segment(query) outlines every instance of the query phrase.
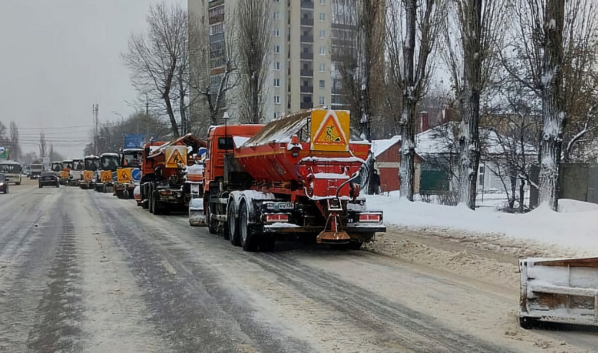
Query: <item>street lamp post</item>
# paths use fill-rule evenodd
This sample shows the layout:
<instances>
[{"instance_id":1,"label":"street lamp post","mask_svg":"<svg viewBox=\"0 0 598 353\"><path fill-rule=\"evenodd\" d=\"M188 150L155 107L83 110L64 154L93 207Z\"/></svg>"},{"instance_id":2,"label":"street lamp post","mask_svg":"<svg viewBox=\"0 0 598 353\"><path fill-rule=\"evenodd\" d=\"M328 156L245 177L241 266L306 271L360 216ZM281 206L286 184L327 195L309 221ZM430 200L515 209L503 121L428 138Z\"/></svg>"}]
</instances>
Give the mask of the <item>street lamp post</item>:
<instances>
[{"instance_id":1,"label":"street lamp post","mask_svg":"<svg viewBox=\"0 0 598 353\"><path fill-rule=\"evenodd\" d=\"M119 113L115 111L112 111L112 113L121 117L121 132L123 144L122 143L123 149L125 146L125 142L124 125L124 117Z\"/></svg>"}]
</instances>

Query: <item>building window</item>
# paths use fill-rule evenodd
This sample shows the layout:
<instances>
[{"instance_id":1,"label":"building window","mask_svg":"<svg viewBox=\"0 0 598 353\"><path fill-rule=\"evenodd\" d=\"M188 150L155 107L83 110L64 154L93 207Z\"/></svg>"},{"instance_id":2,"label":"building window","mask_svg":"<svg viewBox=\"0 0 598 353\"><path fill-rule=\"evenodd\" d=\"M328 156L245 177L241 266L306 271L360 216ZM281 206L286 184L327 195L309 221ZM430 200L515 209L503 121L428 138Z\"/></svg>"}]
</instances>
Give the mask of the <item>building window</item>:
<instances>
[{"instance_id":1,"label":"building window","mask_svg":"<svg viewBox=\"0 0 598 353\"><path fill-rule=\"evenodd\" d=\"M319 86L320 88L324 88L326 87L325 82L325 80L319 80Z\"/></svg>"},{"instance_id":2,"label":"building window","mask_svg":"<svg viewBox=\"0 0 598 353\"><path fill-rule=\"evenodd\" d=\"M320 21L324 22L326 19L326 14L324 13L320 13Z\"/></svg>"},{"instance_id":3,"label":"building window","mask_svg":"<svg viewBox=\"0 0 598 353\"><path fill-rule=\"evenodd\" d=\"M326 0L320 0L320 4L323 5L327 4L326 3Z\"/></svg>"},{"instance_id":4,"label":"building window","mask_svg":"<svg viewBox=\"0 0 598 353\"><path fill-rule=\"evenodd\" d=\"M319 69L320 67L320 72L326 72L326 65L327 64L324 63L320 64Z\"/></svg>"},{"instance_id":5,"label":"building window","mask_svg":"<svg viewBox=\"0 0 598 353\"><path fill-rule=\"evenodd\" d=\"M276 78L274 80L274 87L280 87L280 79Z\"/></svg>"},{"instance_id":6,"label":"building window","mask_svg":"<svg viewBox=\"0 0 598 353\"><path fill-rule=\"evenodd\" d=\"M277 54L281 53L280 52L280 45L275 45L274 48L274 52Z\"/></svg>"},{"instance_id":7,"label":"building window","mask_svg":"<svg viewBox=\"0 0 598 353\"><path fill-rule=\"evenodd\" d=\"M280 3L280 0L274 0L275 3Z\"/></svg>"},{"instance_id":8,"label":"building window","mask_svg":"<svg viewBox=\"0 0 598 353\"><path fill-rule=\"evenodd\" d=\"M275 62L274 65L274 70L280 71L280 62Z\"/></svg>"},{"instance_id":9,"label":"building window","mask_svg":"<svg viewBox=\"0 0 598 353\"><path fill-rule=\"evenodd\" d=\"M321 105L325 105L325 97L321 97L323 96L319 97L319 104Z\"/></svg>"},{"instance_id":10,"label":"building window","mask_svg":"<svg viewBox=\"0 0 598 353\"><path fill-rule=\"evenodd\" d=\"M327 51L325 46L321 46L319 51L320 55L326 55L326 51Z\"/></svg>"},{"instance_id":11,"label":"building window","mask_svg":"<svg viewBox=\"0 0 598 353\"><path fill-rule=\"evenodd\" d=\"M219 23L210 26L210 35L214 35L219 34L224 32L224 23Z\"/></svg>"},{"instance_id":12,"label":"building window","mask_svg":"<svg viewBox=\"0 0 598 353\"><path fill-rule=\"evenodd\" d=\"M326 34L326 31L324 30L320 30L320 38L325 38Z\"/></svg>"},{"instance_id":13,"label":"building window","mask_svg":"<svg viewBox=\"0 0 598 353\"><path fill-rule=\"evenodd\" d=\"M278 37L280 36L280 30L278 28L274 28L276 29L273 29L273 36Z\"/></svg>"},{"instance_id":14,"label":"building window","mask_svg":"<svg viewBox=\"0 0 598 353\"><path fill-rule=\"evenodd\" d=\"M276 104L280 104L280 96L276 96L275 94L274 99L274 103Z\"/></svg>"},{"instance_id":15,"label":"building window","mask_svg":"<svg viewBox=\"0 0 598 353\"><path fill-rule=\"evenodd\" d=\"M280 18L280 12L276 11L273 14L274 21L275 20L279 20Z\"/></svg>"}]
</instances>

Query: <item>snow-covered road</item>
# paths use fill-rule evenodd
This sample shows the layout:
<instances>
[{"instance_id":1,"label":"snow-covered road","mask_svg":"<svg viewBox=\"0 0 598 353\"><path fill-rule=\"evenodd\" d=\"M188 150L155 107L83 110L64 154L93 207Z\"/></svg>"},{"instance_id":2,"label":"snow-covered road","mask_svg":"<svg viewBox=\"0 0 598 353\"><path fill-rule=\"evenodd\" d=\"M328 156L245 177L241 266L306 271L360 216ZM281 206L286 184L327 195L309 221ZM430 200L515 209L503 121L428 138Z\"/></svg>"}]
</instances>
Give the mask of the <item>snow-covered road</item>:
<instances>
[{"instance_id":1,"label":"snow-covered road","mask_svg":"<svg viewBox=\"0 0 598 353\"><path fill-rule=\"evenodd\" d=\"M76 188L41 189L29 182L25 185L12 187L10 195L0 195L0 351L13 352L33 351L132 352L566 352L585 352L598 345L593 333L524 332L516 327L517 290L505 282L493 281L490 272L482 278L473 271L457 271L459 262L442 252L459 253L464 246L440 239L431 241L397 229L380 238L379 247L363 251L334 251L324 247L279 242L275 253L247 253L201 228L189 228L185 215L153 216L130 201ZM510 259L489 257L480 261L503 261L499 271L515 271ZM401 250L408 235L410 243L427 243L425 251ZM463 269L472 265L461 261Z\"/></svg>"}]
</instances>

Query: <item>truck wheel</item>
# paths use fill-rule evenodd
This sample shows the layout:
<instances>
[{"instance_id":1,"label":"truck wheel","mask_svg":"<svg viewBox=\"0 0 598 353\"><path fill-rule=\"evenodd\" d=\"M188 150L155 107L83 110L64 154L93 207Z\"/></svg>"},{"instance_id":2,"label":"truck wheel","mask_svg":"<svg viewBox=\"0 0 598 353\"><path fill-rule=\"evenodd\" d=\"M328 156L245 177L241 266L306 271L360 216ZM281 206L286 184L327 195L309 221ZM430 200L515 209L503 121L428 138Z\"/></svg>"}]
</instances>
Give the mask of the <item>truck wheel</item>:
<instances>
[{"instance_id":1,"label":"truck wheel","mask_svg":"<svg viewBox=\"0 0 598 353\"><path fill-rule=\"evenodd\" d=\"M150 213L153 214L154 212L153 192L152 192L151 188L148 188L148 208Z\"/></svg>"},{"instance_id":2,"label":"truck wheel","mask_svg":"<svg viewBox=\"0 0 598 353\"><path fill-rule=\"evenodd\" d=\"M227 218L229 235L232 246L240 246L238 226L236 215L237 213L237 206L234 197L228 207L228 213Z\"/></svg>"},{"instance_id":3,"label":"truck wheel","mask_svg":"<svg viewBox=\"0 0 598 353\"><path fill-rule=\"evenodd\" d=\"M146 202L141 204L142 208L145 209L149 209L150 202L149 201L149 195L147 191L147 186L142 186L141 189L142 189L141 198L143 200L147 200Z\"/></svg>"},{"instance_id":4,"label":"truck wheel","mask_svg":"<svg viewBox=\"0 0 598 353\"><path fill-rule=\"evenodd\" d=\"M211 206L208 201L206 212L206 221L208 225L208 230L210 234L217 234L217 226L216 222L211 220Z\"/></svg>"},{"instance_id":5,"label":"truck wheel","mask_svg":"<svg viewBox=\"0 0 598 353\"><path fill-rule=\"evenodd\" d=\"M240 206L239 221L239 231L241 240L241 244L244 251L255 251L255 237L252 230L250 228L248 222L248 214L247 205L244 201Z\"/></svg>"},{"instance_id":6,"label":"truck wheel","mask_svg":"<svg viewBox=\"0 0 598 353\"><path fill-rule=\"evenodd\" d=\"M152 202L152 206L153 214L156 215L160 215L162 210L161 211L161 207L160 203L157 198L156 191L152 192L152 199L151 197Z\"/></svg>"}]
</instances>

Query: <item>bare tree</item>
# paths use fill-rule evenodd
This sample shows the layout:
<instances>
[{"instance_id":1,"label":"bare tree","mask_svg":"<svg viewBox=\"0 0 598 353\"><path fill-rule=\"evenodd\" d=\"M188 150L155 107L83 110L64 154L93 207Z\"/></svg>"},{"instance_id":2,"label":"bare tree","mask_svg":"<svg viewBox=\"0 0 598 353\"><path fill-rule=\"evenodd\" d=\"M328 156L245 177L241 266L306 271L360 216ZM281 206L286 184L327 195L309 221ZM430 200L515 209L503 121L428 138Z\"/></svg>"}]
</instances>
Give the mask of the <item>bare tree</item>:
<instances>
[{"instance_id":1,"label":"bare tree","mask_svg":"<svg viewBox=\"0 0 598 353\"><path fill-rule=\"evenodd\" d=\"M384 93L384 57L386 26L386 0L337 0L334 5L333 17L341 20L340 24L346 25L348 35L346 39L347 45L337 48L338 52L333 52L333 58L338 57L340 65L339 69L342 80L343 93L344 99L350 107L353 125L359 128L361 138L370 141L372 140L372 122L375 115L381 112L385 102ZM366 177L362 179L362 184L369 186L369 193L373 193L373 186L371 182L374 169L374 158L369 158L366 165Z\"/></svg>"},{"instance_id":2,"label":"bare tree","mask_svg":"<svg viewBox=\"0 0 598 353\"><path fill-rule=\"evenodd\" d=\"M224 14L225 34L222 41L211 43L209 39L209 26L201 22L200 18L190 17L189 40L190 71L190 88L193 98L191 104L195 106L202 106L198 111L200 116L195 119L201 134L207 131L207 126L218 124L225 107L226 99L230 102L234 101L233 97L227 97L227 92L235 88L238 84L236 47L235 40L235 20L228 20Z\"/></svg>"},{"instance_id":3,"label":"bare tree","mask_svg":"<svg viewBox=\"0 0 598 353\"><path fill-rule=\"evenodd\" d=\"M265 91L265 84L268 74L268 54L270 50L272 21L271 5L269 0L240 0L237 4L235 15L238 27L237 36L237 42L240 82L240 91L238 97L240 101L239 110L241 122L257 124L263 121L265 100L267 96Z\"/></svg>"},{"instance_id":4,"label":"bare tree","mask_svg":"<svg viewBox=\"0 0 598 353\"><path fill-rule=\"evenodd\" d=\"M17 126L15 122L11 120L10 127L10 150L11 158L15 160L19 160L21 156L21 150L19 142L19 131Z\"/></svg>"},{"instance_id":5,"label":"bare tree","mask_svg":"<svg viewBox=\"0 0 598 353\"><path fill-rule=\"evenodd\" d=\"M39 147L39 157L42 158L46 157L47 155L47 144L44 132L41 132L40 134Z\"/></svg>"},{"instance_id":6,"label":"bare tree","mask_svg":"<svg viewBox=\"0 0 598 353\"><path fill-rule=\"evenodd\" d=\"M158 107L162 107L169 118L173 136L179 137L179 124L176 119L175 110L177 99L179 103L179 115L184 124L185 116L185 98L187 90L183 85L187 71L187 47L188 21L187 12L179 4L168 6L164 2L155 6L151 6L147 19L149 29L147 33L139 34L132 34L129 40L128 51L121 56L131 71L131 78L133 86L137 89L140 94L148 94L154 104Z\"/></svg>"},{"instance_id":7,"label":"bare tree","mask_svg":"<svg viewBox=\"0 0 598 353\"><path fill-rule=\"evenodd\" d=\"M402 147L400 172L401 190L401 196L413 202L413 197L415 185L415 156L416 110L419 103L427 91L431 72L431 65L430 56L435 47L440 28L442 12L439 8L444 1L432 0L391 0L388 6L387 37L388 77L388 84L397 87L396 89L402 91L402 110L400 114L399 124L402 132Z\"/></svg>"},{"instance_id":8,"label":"bare tree","mask_svg":"<svg viewBox=\"0 0 598 353\"><path fill-rule=\"evenodd\" d=\"M460 100L463 120L461 125L460 142L460 174L459 202L465 204L471 209L475 209L475 204L477 189L477 178L480 156L480 140L479 133L480 111L480 99L496 70L496 54L497 46L502 40L503 33L501 29L504 24L504 0L454 0L453 12L457 17L448 17L445 34L446 48L444 56L452 77L456 95Z\"/></svg>"},{"instance_id":9,"label":"bare tree","mask_svg":"<svg viewBox=\"0 0 598 353\"><path fill-rule=\"evenodd\" d=\"M511 13L514 19L510 35L511 39L500 53L514 53L510 55L502 55L503 66L510 75L524 85L535 94L542 107L543 129L541 136L540 165L540 203L546 203L554 210L558 209L557 182L560 171L561 156L569 160L575 148L585 137L594 134L597 125L596 102L597 97L596 84L597 16L597 3L593 0L510 0Z\"/></svg>"}]
</instances>

